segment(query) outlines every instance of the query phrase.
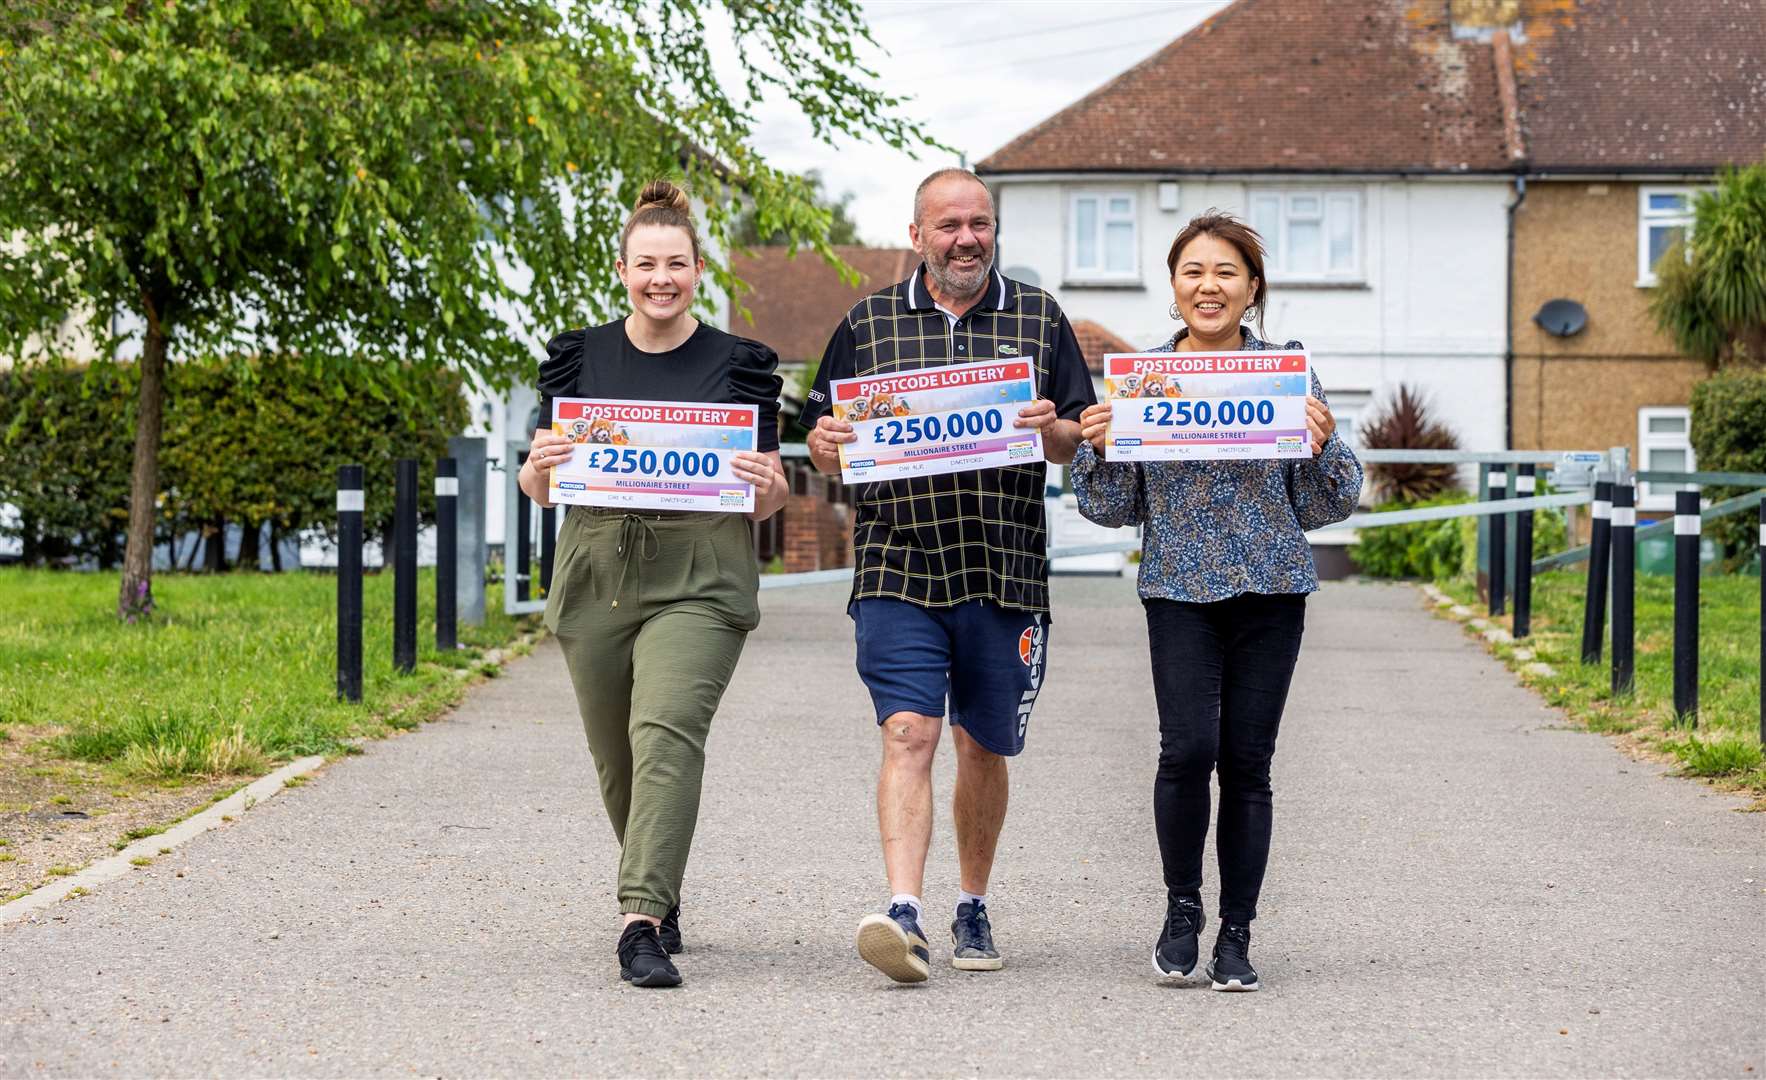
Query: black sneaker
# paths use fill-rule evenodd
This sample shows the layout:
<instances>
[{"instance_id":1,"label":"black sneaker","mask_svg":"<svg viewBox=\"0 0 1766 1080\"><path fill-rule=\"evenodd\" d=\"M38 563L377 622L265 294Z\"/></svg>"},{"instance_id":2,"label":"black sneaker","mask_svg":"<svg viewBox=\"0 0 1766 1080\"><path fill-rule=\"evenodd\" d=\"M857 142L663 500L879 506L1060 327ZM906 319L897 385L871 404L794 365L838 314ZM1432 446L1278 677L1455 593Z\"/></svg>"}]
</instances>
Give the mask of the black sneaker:
<instances>
[{"instance_id":1,"label":"black sneaker","mask_svg":"<svg viewBox=\"0 0 1766 1080\"><path fill-rule=\"evenodd\" d=\"M976 902L959 903L951 930L953 942L952 966L958 970L977 971L1000 970L1004 962L993 943L989 918L984 904Z\"/></svg>"},{"instance_id":2,"label":"black sneaker","mask_svg":"<svg viewBox=\"0 0 1766 1080\"><path fill-rule=\"evenodd\" d=\"M617 950L623 980L640 987L672 987L681 985L682 977L670 960L658 938L656 925L640 919L626 926L619 939Z\"/></svg>"},{"instance_id":3,"label":"black sneaker","mask_svg":"<svg viewBox=\"0 0 1766 1080\"><path fill-rule=\"evenodd\" d=\"M871 914L862 919L857 932L857 945L861 958L897 982L916 983L928 979L929 945L918 925L913 908L905 904L893 904L887 914Z\"/></svg>"},{"instance_id":4,"label":"black sneaker","mask_svg":"<svg viewBox=\"0 0 1766 1080\"><path fill-rule=\"evenodd\" d=\"M1216 941L1212 958L1206 972L1214 990L1249 992L1259 990L1258 976L1248 959L1250 932L1248 924L1223 922Z\"/></svg>"},{"instance_id":5,"label":"black sneaker","mask_svg":"<svg viewBox=\"0 0 1766 1080\"><path fill-rule=\"evenodd\" d=\"M1198 935L1205 924L1205 915L1201 902L1191 896L1168 898L1168 911L1162 934L1154 949L1153 958L1156 973L1163 978L1189 977L1195 970L1199 957Z\"/></svg>"},{"instance_id":6,"label":"black sneaker","mask_svg":"<svg viewBox=\"0 0 1766 1080\"><path fill-rule=\"evenodd\" d=\"M685 950L680 928L680 908L677 903L662 919L657 929L659 940L665 952L670 955L679 955Z\"/></svg>"}]
</instances>

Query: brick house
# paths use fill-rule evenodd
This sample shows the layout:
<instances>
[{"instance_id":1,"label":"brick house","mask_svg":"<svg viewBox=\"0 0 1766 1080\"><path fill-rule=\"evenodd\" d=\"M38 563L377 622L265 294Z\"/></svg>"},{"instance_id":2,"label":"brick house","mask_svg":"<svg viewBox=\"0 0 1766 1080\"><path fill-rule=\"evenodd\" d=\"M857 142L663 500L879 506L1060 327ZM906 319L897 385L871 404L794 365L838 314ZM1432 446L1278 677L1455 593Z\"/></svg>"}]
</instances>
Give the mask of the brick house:
<instances>
[{"instance_id":1,"label":"brick house","mask_svg":"<svg viewBox=\"0 0 1766 1080\"><path fill-rule=\"evenodd\" d=\"M1707 374L1703 362L1681 355L1647 314L1655 262L1686 232L1691 194L1713 185L1718 168L1766 158L1766 9L1736 2L1670 4L1660 0L1628 0L1525 13L1515 24L1512 56L1525 184L1514 215L1512 416L1515 448L1600 448L1627 444L1637 468L1680 470L1696 467L1688 437L1690 388ZM1585 313L1585 327L1570 333L1534 317L1552 300L1574 301ZM1673 488L1638 489L1640 509L1672 509Z\"/></svg>"}]
</instances>

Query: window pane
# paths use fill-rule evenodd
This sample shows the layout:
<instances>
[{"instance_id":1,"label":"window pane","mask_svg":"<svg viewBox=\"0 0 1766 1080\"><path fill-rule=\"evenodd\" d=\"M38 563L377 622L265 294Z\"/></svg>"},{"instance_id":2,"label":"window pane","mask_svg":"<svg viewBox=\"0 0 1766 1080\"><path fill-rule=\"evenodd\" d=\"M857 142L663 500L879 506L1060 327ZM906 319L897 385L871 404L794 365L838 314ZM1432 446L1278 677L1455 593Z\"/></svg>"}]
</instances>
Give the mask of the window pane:
<instances>
[{"instance_id":1,"label":"window pane","mask_svg":"<svg viewBox=\"0 0 1766 1080\"><path fill-rule=\"evenodd\" d=\"M1109 201L1109 215L1114 216L1125 216L1132 213L1132 201L1125 197L1112 197Z\"/></svg>"},{"instance_id":2,"label":"window pane","mask_svg":"<svg viewBox=\"0 0 1766 1080\"><path fill-rule=\"evenodd\" d=\"M1321 273L1323 269L1323 246L1322 223L1314 221L1290 221L1288 228L1288 255L1286 269L1295 273Z\"/></svg>"},{"instance_id":3,"label":"window pane","mask_svg":"<svg viewBox=\"0 0 1766 1080\"><path fill-rule=\"evenodd\" d=\"M1651 448L1646 451L1649 463L1648 471L1687 471L1687 450L1675 448Z\"/></svg>"},{"instance_id":4,"label":"window pane","mask_svg":"<svg viewBox=\"0 0 1766 1080\"><path fill-rule=\"evenodd\" d=\"M1283 266L1279 247L1280 231L1280 219L1279 198L1272 196L1254 196L1251 201L1251 225L1262 237L1265 244L1267 261L1273 269Z\"/></svg>"},{"instance_id":5,"label":"window pane","mask_svg":"<svg viewBox=\"0 0 1766 1080\"><path fill-rule=\"evenodd\" d=\"M1105 228L1105 269L1111 272L1132 272L1135 266L1134 253L1134 229L1132 223L1124 222L1111 222Z\"/></svg>"},{"instance_id":6,"label":"window pane","mask_svg":"<svg viewBox=\"0 0 1766 1080\"><path fill-rule=\"evenodd\" d=\"M1097 246L1097 199L1076 199L1074 216L1075 266L1081 269L1096 269L1099 264Z\"/></svg>"},{"instance_id":7,"label":"window pane","mask_svg":"<svg viewBox=\"0 0 1766 1080\"><path fill-rule=\"evenodd\" d=\"M1683 239L1685 231L1684 227L1676 225L1663 225L1649 227L1649 265L1653 268L1663 255L1675 244Z\"/></svg>"},{"instance_id":8,"label":"window pane","mask_svg":"<svg viewBox=\"0 0 1766 1080\"><path fill-rule=\"evenodd\" d=\"M1289 207L1290 216L1297 217L1316 217L1320 212L1320 199L1316 196L1294 196L1290 198Z\"/></svg>"},{"instance_id":9,"label":"window pane","mask_svg":"<svg viewBox=\"0 0 1766 1080\"><path fill-rule=\"evenodd\" d=\"M1687 431L1688 421L1686 417L1678 416L1651 416L1648 420L1648 432L1653 433L1683 433Z\"/></svg>"},{"instance_id":10,"label":"window pane","mask_svg":"<svg viewBox=\"0 0 1766 1080\"><path fill-rule=\"evenodd\" d=\"M1684 211L1688 205L1689 197L1684 193L1650 193L1647 198L1647 206L1650 211L1662 211L1675 212Z\"/></svg>"},{"instance_id":11,"label":"window pane","mask_svg":"<svg viewBox=\"0 0 1766 1080\"><path fill-rule=\"evenodd\" d=\"M1335 198L1329 200L1329 215L1326 222L1329 235L1329 266L1332 271L1349 271L1355 268L1354 233L1355 218L1353 201L1349 199Z\"/></svg>"}]
</instances>

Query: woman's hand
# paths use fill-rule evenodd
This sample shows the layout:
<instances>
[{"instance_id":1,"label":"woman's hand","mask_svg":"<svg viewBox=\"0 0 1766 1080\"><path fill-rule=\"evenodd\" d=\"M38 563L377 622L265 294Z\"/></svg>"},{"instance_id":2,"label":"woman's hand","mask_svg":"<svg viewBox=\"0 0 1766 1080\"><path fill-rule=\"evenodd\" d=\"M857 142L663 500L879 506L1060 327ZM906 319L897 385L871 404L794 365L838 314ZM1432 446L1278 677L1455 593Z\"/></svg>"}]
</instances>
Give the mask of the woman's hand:
<instances>
[{"instance_id":1,"label":"woman's hand","mask_svg":"<svg viewBox=\"0 0 1766 1080\"><path fill-rule=\"evenodd\" d=\"M1090 442L1100 458L1105 452L1105 439L1111 414L1111 404L1107 401L1088 406L1081 414L1079 421L1081 438Z\"/></svg>"},{"instance_id":2,"label":"woman's hand","mask_svg":"<svg viewBox=\"0 0 1766 1080\"><path fill-rule=\"evenodd\" d=\"M775 469L771 458L766 454L749 451L739 451L732 456L731 469L737 478L753 486L757 501L762 500L772 491L776 484L783 484L783 478Z\"/></svg>"},{"instance_id":3,"label":"woman's hand","mask_svg":"<svg viewBox=\"0 0 1766 1080\"><path fill-rule=\"evenodd\" d=\"M540 429L535 431L525 464L532 467L535 475L548 482L551 468L570 460L572 442L566 437L546 429Z\"/></svg>"},{"instance_id":4,"label":"woman's hand","mask_svg":"<svg viewBox=\"0 0 1766 1080\"><path fill-rule=\"evenodd\" d=\"M1317 399L1308 394L1306 400L1307 426L1312 445L1312 453L1315 458L1320 454L1324 446L1336 429L1336 424L1333 416L1328 407Z\"/></svg>"}]
</instances>

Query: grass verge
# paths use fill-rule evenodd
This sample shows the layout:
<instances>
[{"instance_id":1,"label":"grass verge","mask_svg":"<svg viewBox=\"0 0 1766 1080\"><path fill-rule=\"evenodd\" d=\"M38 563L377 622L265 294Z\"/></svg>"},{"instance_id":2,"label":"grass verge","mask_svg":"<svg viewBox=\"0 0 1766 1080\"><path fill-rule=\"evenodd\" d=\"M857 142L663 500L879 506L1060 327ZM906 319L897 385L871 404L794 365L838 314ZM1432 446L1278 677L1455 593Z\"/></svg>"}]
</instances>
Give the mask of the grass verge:
<instances>
[{"instance_id":1,"label":"grass verge","mask_svg":"<svg viewBox=\"0 0 1766 1080\"><path fill-rule=\"evenodd\" d=\"M1711 779L1721 787L1753 794L1757 809L1766 809L1766 767L1760 744L1760 585L1757 578L1739 575L1702 577L1700 584L1699 703L1696 726L1676 722L1673 709L1673 577L1638 575L1635 606L1636 648L1635 694L1616 701L1610 691L1610 625L1600 664L1585 665L1579 662L1585 576L1577 570L1559 570L1535 577L1529 639L1492 646L1493 651L1550 702L1593 731L1625 735L1638 748L1674 758L1683 774ZM1482 615L1485 610L1471 583L1462 579L1437 583L1443 592ZM1512 615L1490 621L1512 631ZM1551 675L1530 667L1538 662L1550 666Z\"/></svg>"}]
</instances>

